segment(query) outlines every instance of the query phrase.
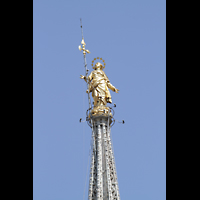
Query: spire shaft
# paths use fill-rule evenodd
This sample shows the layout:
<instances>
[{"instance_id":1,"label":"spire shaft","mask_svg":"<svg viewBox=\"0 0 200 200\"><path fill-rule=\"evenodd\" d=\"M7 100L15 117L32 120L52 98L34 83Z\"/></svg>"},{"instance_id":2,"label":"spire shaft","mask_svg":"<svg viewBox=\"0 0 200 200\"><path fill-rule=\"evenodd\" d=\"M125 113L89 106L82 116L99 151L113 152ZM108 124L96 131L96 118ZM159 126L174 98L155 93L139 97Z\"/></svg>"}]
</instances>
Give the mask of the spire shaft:
<instances>
[{"instance_id":1,"label":"spire shaft","mask_svg":"<svg viewBox=\"0 0 200 200\"><path fill-rule=\"evenodd\" d=\"M79 45L79 50L83 52L84 58L85 76L81 75L80 74L80 78L85 80L87 84L87 89L89 105L89 109L87 111L87 115L86 119L89 125L92 129L92 143L91 141L92 149L90 175L88 200L120 200L117 176L113 150L112 145L110 132L110 128L114 123L115 121L113 117L114 113L115 112L111 113L112 108L107 106L107 102L112 104L110 92L108 92L108 88L118 93L118 89L111 85L107 77L101 69L101 65L95 64L96 69L90 73L92 74L88 76L88 72L86 58L86 53L91 53L87 50L85 48L86 43L84 42L82 22L80 18L80 25L82 34L82 38L81 45ZM90 95L91 89L93 93L94 105L92 110ZM104 65L105 68L105 62Z\"/></svg>"}]
</instances>

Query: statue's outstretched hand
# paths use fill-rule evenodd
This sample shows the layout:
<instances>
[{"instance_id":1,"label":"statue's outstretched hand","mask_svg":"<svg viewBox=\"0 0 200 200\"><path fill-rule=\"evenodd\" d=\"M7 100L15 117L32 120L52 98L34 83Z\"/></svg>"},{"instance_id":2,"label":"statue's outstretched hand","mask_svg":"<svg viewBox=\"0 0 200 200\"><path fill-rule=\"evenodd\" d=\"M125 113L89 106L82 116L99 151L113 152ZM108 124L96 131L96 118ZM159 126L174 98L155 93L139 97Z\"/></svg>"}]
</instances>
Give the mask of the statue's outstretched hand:
<instances>
[{"instance_id":1,"label":"statue's outstretched hand","mask_svg":"<svg viewBox=\"0 0 200 200\"><path fill-rule=\"evenodd\" d=\"M81 75L80 76L81 79L85 79L85 76Z\"/></svg>"},{"instance_id":2,"label":"statue's outstretched hand","mask_svg":"<svg viewBox=\"0 0 200 200\"><path fill-rule=\"evenodd\" d=\"M118 93L119 91L120 90L115 88L115 92Z\"/></svg>"}]
</instances>

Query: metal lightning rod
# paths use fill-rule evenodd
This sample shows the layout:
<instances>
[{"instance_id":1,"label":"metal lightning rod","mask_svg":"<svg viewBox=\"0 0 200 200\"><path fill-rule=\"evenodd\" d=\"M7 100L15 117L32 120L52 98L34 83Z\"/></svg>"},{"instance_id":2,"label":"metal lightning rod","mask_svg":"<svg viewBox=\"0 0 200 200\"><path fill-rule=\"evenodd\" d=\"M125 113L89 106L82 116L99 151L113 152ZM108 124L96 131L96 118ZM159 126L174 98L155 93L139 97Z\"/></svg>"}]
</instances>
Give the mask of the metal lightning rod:
<instances>
[{"instance_id":1,"label":"metal lightning rod","mask_svg":"<svg viewBox=\"0 0 200 200\"><path fill-rule=\"evenodd\" d=\"M82 35L82 42L81 40L82 48L80 44L79 46L80 47L78 47L80 51L83 50L84 59L85 73L85 78L84 78L87 84L87 87L89 92L89 87L88 72L89 70L87 68L86 56L86 52L89 53L90 53L90 51L85 49L86 42L85 44L83 34L82 22L82 19L80 17L80 24ZM91 101L90 96L88 91L88 95L89 106L90 112L92 107L91 105Z\"/></svg>"},{"instance_id":2,"label":"metal lightning rod","mask_svg":"<svg viewBox=\"0 0 200 200\"><path fill-rule=\"evenodd\" d=\"M86 59L86 53L90 53L90 51L85 49L86 42L85 44L83 34L82 22L82 19L80 17L80 24L82 35L82 42L81 40L82 48L80 44L79 46L80 47L78 47L80 51L83 51L84 59L85 75L84 77L81 75L80 79L81 78L84 78L86 82L87 84L88 94L89 108L89 112L91 116L91 109L92 109L90 96L89 91L89 87L88 72ZM92 135L91 148L95 155L96 155L95 139L95 135L93 127L93 122L92 118L90 119L92 131ZM84 191L84 197L85 195L85 189ZM81 123L81 118L80 121ZM86 120L88 120L87 118Z\"/></svg>"}]
</instances>

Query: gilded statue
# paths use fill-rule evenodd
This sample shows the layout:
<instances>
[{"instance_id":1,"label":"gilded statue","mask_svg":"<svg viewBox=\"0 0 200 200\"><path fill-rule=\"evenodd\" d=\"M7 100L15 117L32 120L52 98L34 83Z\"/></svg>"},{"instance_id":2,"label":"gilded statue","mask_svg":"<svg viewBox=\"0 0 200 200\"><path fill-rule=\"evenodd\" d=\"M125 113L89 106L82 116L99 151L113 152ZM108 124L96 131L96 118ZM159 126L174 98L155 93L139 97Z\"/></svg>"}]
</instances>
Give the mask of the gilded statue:
<instances>
[{"instance_id":1,"label":"gilded statue","mask_svg":"<svg viewBox=\"0 0 200 200\"><path fill-rule=\"evenodd\" d=\"M94 107L97 107L93 109L93 113L97 112L96 113L100 110L105 109L107 103L112 103L112 101L109 89L117 93L120 91L114 87L110 82L108 78L103 70L104 66L99 62L97 62L93 68L94 70L92 71L88 77L89 85L89 89L86 90L87 94L88 93L92 92L92 96L94 101ZM85 80L86 82L86 77L82 75L80 75L80 78Z\"/></svg>"}]
</instances>

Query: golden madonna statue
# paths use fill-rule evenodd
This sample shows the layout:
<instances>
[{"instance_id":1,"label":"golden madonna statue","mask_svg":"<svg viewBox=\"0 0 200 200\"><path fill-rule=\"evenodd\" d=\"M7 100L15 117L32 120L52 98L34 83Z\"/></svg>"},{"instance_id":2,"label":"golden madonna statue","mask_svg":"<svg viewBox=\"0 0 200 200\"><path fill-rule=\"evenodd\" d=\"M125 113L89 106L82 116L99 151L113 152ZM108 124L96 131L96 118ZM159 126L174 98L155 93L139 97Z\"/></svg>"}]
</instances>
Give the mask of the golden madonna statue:
<instances>
[{"instance_id":1,"label":"golden madonna statue","mask_svg":"<svg viewBox=\"0 0 200 200\"><path fill-rule=\"evenodd\" d=\"M103 65L99 62L97 62L93 68L94 69L88 77L89 85L89 91L87 88L86 92L88 93L92 92L92 96L94 101L94 108L92 113L95 114L96 114L103 111L103 109L105 114L105 109L108 111L108 108L106 107L107 103L112 103L111 97L109 89L110 89L115 92L118 93L119 90L114 87L110 82L108 78L103 70ZM86 77L82 75L81 74L80 78L85 80L86 82Z\"/></svg>"}]
</instances>

